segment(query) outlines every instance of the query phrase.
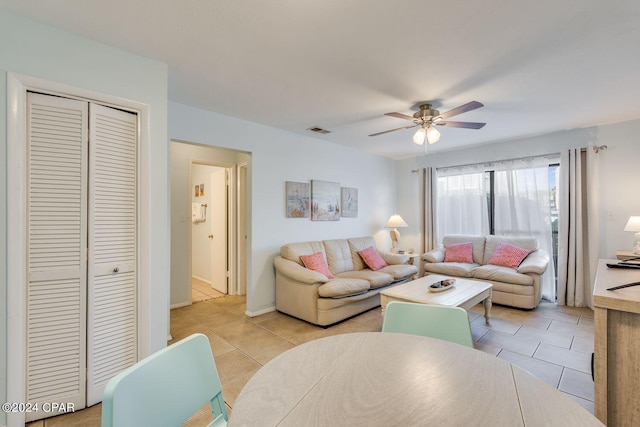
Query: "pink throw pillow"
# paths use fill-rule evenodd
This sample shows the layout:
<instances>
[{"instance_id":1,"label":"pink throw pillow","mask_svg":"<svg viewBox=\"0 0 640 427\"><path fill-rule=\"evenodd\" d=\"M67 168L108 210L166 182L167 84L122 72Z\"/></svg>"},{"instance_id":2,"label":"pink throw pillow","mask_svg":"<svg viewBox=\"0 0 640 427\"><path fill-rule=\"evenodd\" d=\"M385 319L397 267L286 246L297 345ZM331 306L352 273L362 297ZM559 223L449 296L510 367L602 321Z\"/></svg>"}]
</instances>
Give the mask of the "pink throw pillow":
<instances>
[{"instance_id":1,"label":"pink throw pillow","mask_svg":"<svg viewBox=\"0 0 640 427\"><path fill-rule=\"evenodd\" d=\"M522 248L505 243L498 243L495 251L488 263L488 264L509 267L515 269L519 266L524 259L529 255L530 251Z\"/></svg>"},{"instance_id":2,"label":"pink throw pillow","mask_svg":"<svg viewBox=\"0 0 640 427\"><path fill-rule=\"evenodd\" d=\"M375 271L380 269L388 265L381 257L378 253L372 246L363 250L357 252L362 258L365 263L371 270Z\"/></svg>"},{"instance_id":3,"label":"pink throw pillow","mask_svg":"<svg viewBox=\"0 0 640 427\"><path fill-rule=\"evenodd\" d=\"M309 269L320 273L325 275L329 279L335 278L330 271L322 253L318 252L311 255L305 255L299 256L304 266Z\"/></svg>"},{"instance_id":4,"label":"pink throw pillow","mask_svg":"<svg viewBox=\"0 0 640 427\"><path fill-rule=\"evenodd\" d=\"M472 252L472 243L471 242L467 243L462 243L449 245L445 247L445 257L444 262L472 263L473 263Z\"/></svg>"}]
</instances>

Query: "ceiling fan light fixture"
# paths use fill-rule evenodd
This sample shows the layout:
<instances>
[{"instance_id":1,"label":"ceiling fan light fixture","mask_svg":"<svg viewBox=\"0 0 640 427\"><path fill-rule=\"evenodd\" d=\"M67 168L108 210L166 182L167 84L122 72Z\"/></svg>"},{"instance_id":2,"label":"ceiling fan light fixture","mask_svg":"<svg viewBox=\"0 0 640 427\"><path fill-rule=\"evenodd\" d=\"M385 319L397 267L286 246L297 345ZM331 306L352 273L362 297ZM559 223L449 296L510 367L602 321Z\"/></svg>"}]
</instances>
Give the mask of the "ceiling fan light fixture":
<instances>
[{"instance_id":1,"label":"ceiling fan light fixture","mask_svg":"<svg viewBox=\"0 0 640 427\"><path fill-rule=\"evenodd\" d=\"M426 132L426 137L429 143L432 144L436 142L440 139L440 132L433 126L429 126ZM415 141L415 135L414 137L414 143ZM424 138L423 136L423 140L424 142Z\"/></svg>"},{"instance_id":2,"label":"ceiling fan light fixture","mask_svg":"<svg viewBox=\"0 0 640 427\"><path fill-rule=\"evenodd\" d=\"M425 137L427 136L427 132L424 127L421 127L421 128L417 130L413 137L413 141L415 144L422 145L424 144Z\"/></svg>"}]
</instances>

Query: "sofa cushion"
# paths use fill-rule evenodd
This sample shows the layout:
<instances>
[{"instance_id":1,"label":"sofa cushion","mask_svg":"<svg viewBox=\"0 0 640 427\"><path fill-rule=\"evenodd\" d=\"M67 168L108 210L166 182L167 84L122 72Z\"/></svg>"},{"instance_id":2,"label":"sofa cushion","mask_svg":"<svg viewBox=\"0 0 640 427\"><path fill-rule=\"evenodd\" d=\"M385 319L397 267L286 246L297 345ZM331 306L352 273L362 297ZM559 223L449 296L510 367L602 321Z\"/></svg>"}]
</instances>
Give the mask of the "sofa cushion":
<instances>
[{"instance_id":1,"label":"sofa cushion","mask_svg":"<svg viewBox=\"0 0 640 427\"><path fill-rule=\"evenodd\" d=\"M336 277L343 278L360 279L368 281L371 289L374 289L388 285L394 281L394 277L390 274L384 272L378 271L373 271L369 269L362 269L364 270L343 272L335 275Z\"/></svg>"},{"instance_id":2,"label":"sofa cushion","mask_svg":"<svg viewBox=\"0 0 640 427\"><path fill-rule=\"evenodd\" d=\"M327 278L331 279L334 277L329 268L321 251L311 255L305 255L299 256L304 266L309 269L320 273L325 275Z\"/></svg>"},{"instance_id":3,"label":"sofa cushion","mask_svg":"<svg viewBox=\"0 0 640 427\"><path fill-rule=\"evenodd\" d=\"M358 251L365 249L369 247L376 247L375 240L371 237L366 237L352 238L348 239L349 249L350 247L351 256L353 267L351 270L361 270L367 268L367 266L364 262L362 258L358 253Z\"/></svg>"},{"instance_id":4,"label":"sofa cushion","mask_svg":"<svg viewBox=\"0 0 640 427\"><path fill-rule=\"evenodd\" d=\"M491 235L486 237L486 241L485 246L484 257L480 264L486 265L493 255L499 243L507 243L528 250L532 252L538 249L538 243L536 238L531 236L503 236Z\"/></svg>"},{"instance_id":5,"label":"sofa cushion","mask_svg":"<svg viewBox=\"0 0 640 427\"><path fill-rule=\"evenodd\" d=\"M441 247L436 248L422 255L421 258L422 260L427 262L434 263L442 262L444 261L445 253L445 248L441 246Z\"/></svg>"},{"instance_id":6,"label":"sofa cushion","mask_svg":"<svg viewBox=\"0 0 640 427\"><path fill-rule=\"evenodd\" d=\"M334 240L327 240L323 241L327 260L330 270L335 273L353 270L354 268L351 256L349 244L346 239L336 239Z\"/></svg>"},{"instance_id":7,"label":"sofa cushion","mask_svg":"<svg viewBox=\"0 0 640 427\"><path fill-rule=\"evenodd\" d=\"M390 265L401 264L405 264L409 263L410 259L409 255L386 252L382 252L376 250L387 264Z\"/></svg>"},{"instance_id":8,"label":"sofa cushion","mask_svg":"<svg viewBox=\"0 0 640 427\"><path fill-rule=\"evenodd\" d=\"M487 263L489 265L495 265L507 267L515 269L519 266L524 259L528 256L531 251L506 243L501 242L497 245L493 255Z\"/></svg>"},{"instance_id":9,"label":"sofa cushion","mask_svg":"<svg viewBox=\"0 0 640 427\"><path fill-rule=\"evenodd\" d=\"M371 270L375 271L380 269L388 265L377 252L374 247L368 247L368 248L361 250L357 252L362 258L364 262Z\"/></svg>"},{"instance_id":10,"label":"sofa cushion","mask_svg":"<svg viewBox=\"0 0 640 427\"><path fill-rule=\"evenodd\" d=\"M457 263L446 263L425 263L424 266L425 272L432 273L447 275L458 277L471 277L471 271L475 268L479 267L479 264Z\"/></svg>"},{"instance_id":11,"label":"sofa cushion","mask_svg":"<svg viewBox=\"0 0 640 427\"><path fill-rule=\"evenodd\" d=\"M520 285L533 285L534 281L533 277L528 275L519 273L515 270L511 268L493 265L485 265L483 266L479 266L471 271L471 277L481 279L508 283Z\"/></svg>"},{"instance_id":12,"label":"sofa cushion","mask_svg":"<svg viewBox=\"0 0 640 427\"><path fill-rule=\"evenodd\" d=\"M522 262L518 267L517 270L520 273L528 273L541 275L545 273L550 261L549 256L545 251L541 250L537 250L530 253Z\"/></svg>"},{"instance_id":13,"label":"sofa cushion","mask_svg":"<svg viewBox=\"0 0 640 427\"><path fill-rule=\"evenodd\" d=\"M485 242L485 236L469 235L448 235L443 238L443 244L445 248L450 245L454 244L471 242L473 248L472 253L473 263L478 264L485 264L484 260Z\"/></svg>"},{"instance_id":14,"label":"sofa cushion","mask_svg":"<svg viewBox=\"0 0 640 427\"><path fill-rule=\"evenodd\" d=\"M472 252L473 246L471 242L454 244L445 247L445 255L444 262L472 263L473 263Z\"/></svg>"},{"instance_id":15,"label":"sofa cushion","mask_svg":"<svg viewBox=\"0 0 640 427\"><path fill-rule=\"evenodd\" d=\"M418 267L414 265L408 264L401 264L397 265L389 265L377 271L387 273L392 275L396 281L398 280L402 280L413 275L418 273Z\"/></svg>"},{"instance_id":16,"label":"sofa cushion","mask_svg":"<svg viewBox=\"0 0 640 427\"><path fill-rule=\"evenodd\" d=\"M295 262L300 265L303 266L300 256L305 255L311 255L318 252L325 253L325 251L323 243L319 241L312 241L310 242L306 242L290 243L282 246L280 251L282 258Z\"/></svg>"},{"instance_id":17,"label":"sofa cushion","mask_svg":"<svg viewBox=\"0 0 640 427\"><path fill-rule=\"evenodd\" d=\"M369 290L370 286L368 281L359 279L336 278L318 287L318 293L321 297L328 298L342 298L363 293Z\"/></svg>"}]
</instances>

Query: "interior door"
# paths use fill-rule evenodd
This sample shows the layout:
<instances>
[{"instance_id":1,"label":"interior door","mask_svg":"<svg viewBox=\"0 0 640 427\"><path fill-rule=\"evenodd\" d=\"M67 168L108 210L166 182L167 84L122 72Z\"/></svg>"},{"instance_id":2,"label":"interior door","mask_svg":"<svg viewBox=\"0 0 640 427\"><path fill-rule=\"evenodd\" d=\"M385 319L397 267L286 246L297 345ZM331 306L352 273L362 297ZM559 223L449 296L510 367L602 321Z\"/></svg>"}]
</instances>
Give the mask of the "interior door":
<instances>
[{"instance_id":1,"label":"interior door","mask_svg":"<svg viewBox=\"0 0 640 427\"><path fill-rule=\"evenodd\" d=\"M110 378L137 361L137 291L136 257L137 203L136 199L137 131L137 115L116 109L90 103L89 208L89 235L87 347L87 404L92 405L101 401L104 388Z\"/></svg>"},{"instance_id":2,"label":"interior door","mask_svg":"<svg viewBox=\"0 0 640 427\"><path fill-rule=\"evenodd\" d=\"M85 407L86 327L86 282L87 270L86 259L87 237L87 137L88 107L86 102L30 93L27 97L28 110L27 143L28 151L26 209L27 220L26 349L26 403L35 404L58 402L74 403L76 410ZM30 421L53 415L40 411L26 412L26 420Z\"/></svg>"},{"instance_id":3,"label":"interior door","mask_svg":"<svg viewBox=\"0 0 640 427\"><path fill-rule=\"evenodd\" d=\"M228 218L227 214L228 210L228 169L221 167L211 167L212 171L210 175L210 184L211 192L210 201L207 211L207 220L210 225L210 232L209 236L211 247L211 286L217 291L228 294Z\"/></svg>"}]
</instances>

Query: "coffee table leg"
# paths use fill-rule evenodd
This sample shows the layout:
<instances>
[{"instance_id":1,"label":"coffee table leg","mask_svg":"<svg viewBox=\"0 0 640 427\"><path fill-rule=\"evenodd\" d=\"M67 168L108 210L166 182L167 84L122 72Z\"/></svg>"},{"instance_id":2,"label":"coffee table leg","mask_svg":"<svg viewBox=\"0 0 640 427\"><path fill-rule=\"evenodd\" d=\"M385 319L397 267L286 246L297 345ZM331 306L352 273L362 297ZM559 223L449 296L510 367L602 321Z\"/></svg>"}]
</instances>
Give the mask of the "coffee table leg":
<instances>
[{"instance_id":1,"label":"coffee table leg","mask_svg":"<svg viewBox=\"0 0 640 427\"><path fill-rule=\"evenodd\" d=\"M491 297L487 297L483 302L485 312L485 316L486 324L490 326L490 312L492 304L492 302Z\"/></svg>"}]
</instances>

